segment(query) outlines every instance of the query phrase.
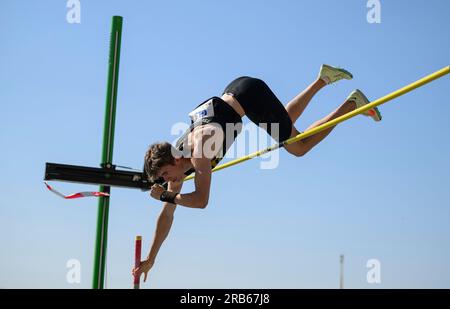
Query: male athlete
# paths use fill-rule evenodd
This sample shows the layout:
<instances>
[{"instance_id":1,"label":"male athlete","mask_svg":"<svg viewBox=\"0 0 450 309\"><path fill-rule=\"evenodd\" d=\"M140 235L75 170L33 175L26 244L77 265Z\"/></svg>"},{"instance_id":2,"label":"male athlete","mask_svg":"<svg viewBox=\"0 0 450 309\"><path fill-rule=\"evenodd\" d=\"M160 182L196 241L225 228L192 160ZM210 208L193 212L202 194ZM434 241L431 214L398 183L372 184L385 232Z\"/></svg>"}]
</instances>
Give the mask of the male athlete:
<instances>
[{"instance_id":1,"label":"male athlete","mask_svg":"<svg viewBox=\"0 0 450 309\"><path fill-rule=\"evenodd\" d=\"M314 95L325 86L343 79L353 79L352 74L346 70L323 64L317 79L284 107L279 100L263 80L245 76L235 79L226 87L221 97L213 97L202 103L190 113L191 125L187 132L178 140L175 147L166 142L152 144L145 155L144 172L150 180L157 182L165 181L168 189L158 184L153 185L150 193L153 198L164 202L162 210L158 219L154 239L148 256L137 268L133 269L133 275L144 273L144 282L155 260L156 256L172 225L176 205L204 209L208 204L211 181L212 168L221 160L239 133L244 115L257 125L261 127L278 142L282 142L301 133L293 125L303 112ZM329 115L313 123L308 130L327 122L369 103L365 95L358 89L349 94L345 102ZM283 147L294 156L303 156L326 137L335 128L333 127ZM184 177L195 172L195 190L190 193L180 193ZM382 120L379 111L376 107L363 114L377 121Z\"/></svg>"}]
</instances>

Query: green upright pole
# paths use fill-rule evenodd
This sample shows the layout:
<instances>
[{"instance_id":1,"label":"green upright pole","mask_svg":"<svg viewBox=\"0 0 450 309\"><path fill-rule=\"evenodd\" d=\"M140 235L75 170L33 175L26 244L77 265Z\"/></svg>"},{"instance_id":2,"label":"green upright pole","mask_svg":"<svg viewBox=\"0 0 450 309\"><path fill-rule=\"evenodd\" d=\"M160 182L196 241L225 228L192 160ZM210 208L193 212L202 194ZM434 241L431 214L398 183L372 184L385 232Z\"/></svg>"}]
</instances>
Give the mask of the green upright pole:
<instances>
[{"instance_id":1,"label":"green upright pole","mask_svg":"<svg viewBox=\"0 0 450 309\"><path fill-rule=\"evenodd\" d=\"M114 138L115 118L117 94L121 39L122 25L122 17L118 16L113 16L110 43L108 77L104 128L102 158L101 165L104 167L110 167L112 164ZM96 289L103 289L104 285L104 276L106 256L108 224L109 202L109 197L99 197L98 210L96 239L94 263L93 282L92 288ZM100 191L110 193L110 186L100 186Z\"/></svg>"}]
</instances>

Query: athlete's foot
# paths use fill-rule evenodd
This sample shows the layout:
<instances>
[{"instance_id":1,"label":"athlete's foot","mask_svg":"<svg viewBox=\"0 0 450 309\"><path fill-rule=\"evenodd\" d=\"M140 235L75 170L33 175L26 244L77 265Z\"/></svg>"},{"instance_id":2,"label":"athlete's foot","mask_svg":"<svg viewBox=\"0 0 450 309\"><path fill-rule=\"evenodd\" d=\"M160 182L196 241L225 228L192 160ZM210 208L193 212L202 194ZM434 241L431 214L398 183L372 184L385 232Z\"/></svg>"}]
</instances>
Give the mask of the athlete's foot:
<instances>
[{"instance_id":1,"label":"athlete's foot","mask_svg":"<svg viewBox=\"0 0 450 309\"><path fill-rule=\"evenodd\" d=\"M327 84L331 84L338 81L342 79L346 79L349 80L353 78L353 75L349 72L341 68L335 67L325 64L324 63L321 67L318 78L322 80Z\"/></svg>"},{"instance_id":2,"label":"athlete's foot","mask_svg":"<svg viewBox=\"0 0 450 309\"><path fill-rule=\"evenodd\" d=\"M348 96L346 101L351 101L355 102L357 108L361 107L370 103L366 96L358 89L356 89ZM377 107L375 107L361 114L370 117L376 121L381 121L382 117Z\"/></svg>"}]
</instances>

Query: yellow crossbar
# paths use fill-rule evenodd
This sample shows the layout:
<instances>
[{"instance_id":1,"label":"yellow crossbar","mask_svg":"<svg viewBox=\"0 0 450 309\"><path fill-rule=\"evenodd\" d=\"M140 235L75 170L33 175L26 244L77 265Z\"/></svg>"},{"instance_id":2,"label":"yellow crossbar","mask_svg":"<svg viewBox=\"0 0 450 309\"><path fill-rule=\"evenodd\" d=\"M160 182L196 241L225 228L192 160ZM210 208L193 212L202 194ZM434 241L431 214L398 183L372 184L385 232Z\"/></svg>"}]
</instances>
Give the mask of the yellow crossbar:
<instances>
[{"instance_id":1,"label":"yellow crossbar","mask_svg":"<svg viewBox=\"0 0 450 309\"><path fill-rule=\"evenodd\" d=\"M391 93L355 110L309 130L299 134L285 141L267 148L217 166L212 170L213 172L230 167L259 156L279 148L286 144L291 144L310 136L336 125L375 107L383 104L407 93L411 91L435 80L449 73L450 71L450 66L447 66L431 74L408 85ZM192 179L196 176L192 175L185 178L184 181Z\"/></svg>"}]
</instances>

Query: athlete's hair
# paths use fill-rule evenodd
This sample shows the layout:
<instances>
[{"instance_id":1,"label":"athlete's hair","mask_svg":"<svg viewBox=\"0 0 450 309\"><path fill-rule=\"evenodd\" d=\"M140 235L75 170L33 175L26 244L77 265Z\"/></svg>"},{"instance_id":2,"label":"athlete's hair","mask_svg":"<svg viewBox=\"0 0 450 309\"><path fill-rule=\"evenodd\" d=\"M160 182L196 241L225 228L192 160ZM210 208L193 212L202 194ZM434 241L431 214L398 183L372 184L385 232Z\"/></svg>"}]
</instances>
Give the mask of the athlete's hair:
<instances>
[{"instance_id":1,"label":"athlete's hair","mask_svg":"<svg viewBox=\"0 0 450 309\"><path fill-rule=\"evenodd\" d=\"M145 155L144 164L144 173L150 181L156 181L158 172L163 166L168 165L175 165L175 159L174 154L177 154L178 151L168 142L158 142L150 145Z\"/></svg>"}]
</instances>

